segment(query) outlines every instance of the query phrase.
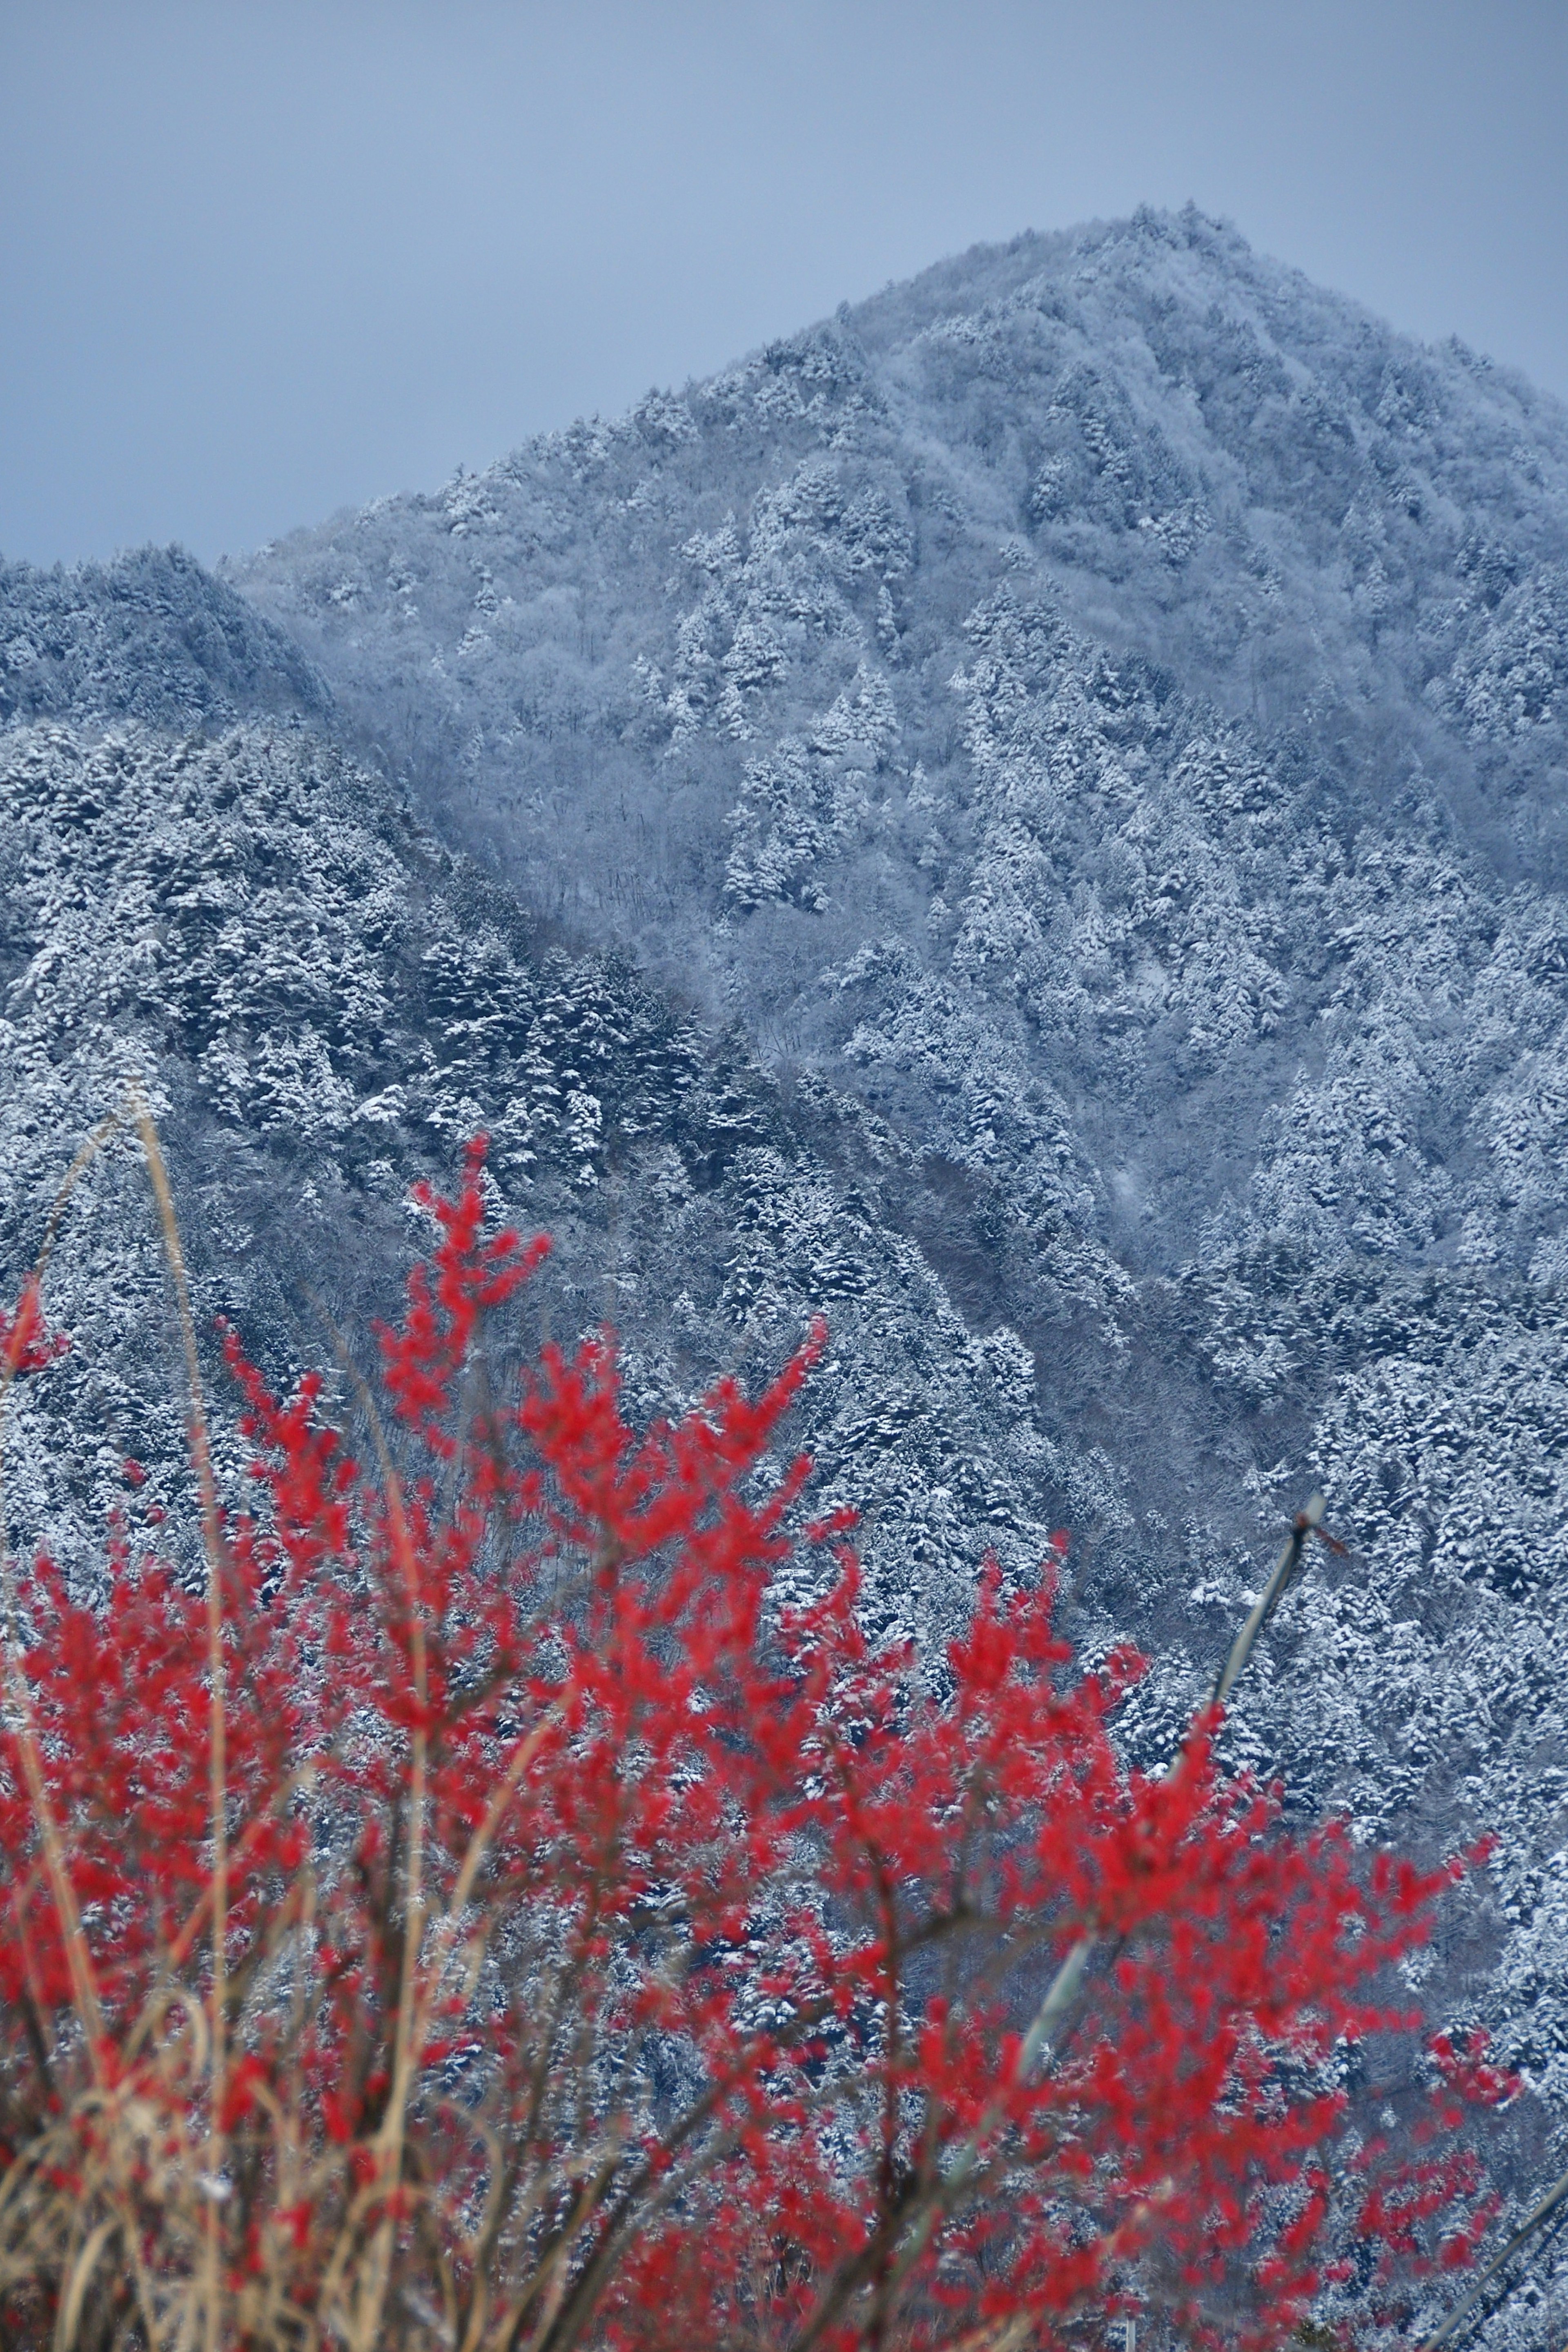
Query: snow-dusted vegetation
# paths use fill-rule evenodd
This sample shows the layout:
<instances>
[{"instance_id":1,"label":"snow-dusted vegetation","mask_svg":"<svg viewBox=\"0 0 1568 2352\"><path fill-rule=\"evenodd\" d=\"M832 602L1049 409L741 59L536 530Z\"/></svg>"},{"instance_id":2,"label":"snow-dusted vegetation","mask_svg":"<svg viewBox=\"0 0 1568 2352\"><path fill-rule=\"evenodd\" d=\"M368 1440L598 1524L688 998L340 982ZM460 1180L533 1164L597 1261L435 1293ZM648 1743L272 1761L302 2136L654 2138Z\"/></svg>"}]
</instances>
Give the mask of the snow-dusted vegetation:
<instances>
[{"instance_id":1,"label":"snow-dusted vegetation","mask_svg":"<svg viewBox=\"0 0 1568 2352\"><path fill-rule=\"evenodd\" d=\"M806 1408L826 1496L860 1502L879 1626L950 1624L987 1544L1013 1567L1069 1524L1074 1631L1090 1649L1130 1633L1160 1662L1127 1719L1157 1753L1201 1686L1284 1512L1321 1483L1349 1558L1320 1560L1281 1612L1229 1737L1234 1755L1286 1772L1294 1800L1432 1850L1485 1826L1501 1835L1490 1894L1433 1962L1430 1998L1490 2023L1539 2091L1542 2143L1568 2119L1568 1705L1562 1669L1568 1486L1568 415L1463 347L1411 344L1190 211L975 252L615 423L585 422L428 496L385 500L265 551L220 583L162 557L68 577L0 573L0 919L6 972L5 1251L19 1271L68 1150L136 1066L164 1103L211 1304L236 1306L282 1356L316 1291L349 1323L406 1255L402 1191L482 1125L510 1208L564 1244L539 1291L563 1328L611 1315L647 1401L686 1399L725 1365L773 1362L823 1305L834 1346ZM124 1339L162 1280L138 1179L108 1154L59 1249L56 1318L96 1335L37 1387L11 1507L62 1540L132 1442L177 1475L168 1378ZM45 1418L90 1432L66 1491Z\"/></svg>"}]
</instances>

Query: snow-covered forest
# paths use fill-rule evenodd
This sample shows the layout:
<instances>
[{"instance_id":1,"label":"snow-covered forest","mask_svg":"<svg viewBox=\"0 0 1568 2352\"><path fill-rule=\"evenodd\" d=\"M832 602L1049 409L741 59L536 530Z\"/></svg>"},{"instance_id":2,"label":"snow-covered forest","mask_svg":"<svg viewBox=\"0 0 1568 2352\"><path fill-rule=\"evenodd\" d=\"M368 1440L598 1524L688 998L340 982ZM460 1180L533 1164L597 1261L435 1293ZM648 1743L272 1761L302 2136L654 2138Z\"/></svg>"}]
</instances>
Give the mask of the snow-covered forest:
<instances>
[{"instance_id":1,"label":"snow-covered forest","mask_svg":"<svg viewBox=\"0 0 1568 2352\"><path fill-rule=\"evenodd\" d=\"M75 1143L139 1073L166 1124L204 1305L230 1313L279 1368L385 1307L413 1247L405 1188L484 1127L499 1195L562 1244L534 1305L563 1332L609 1316L639 1402L684 1402L722 1369L772 1366L823 1307L833 1347L805 1407L822 1500L859 1504L873 1615L938 1646L987 1547L1021 1569L1068 1525L1074 1633L1090 1654L1130 1633L1156 1659L1128 1735L1163 1753L1291 1511L1320 1484L1346 1557L1320 1556L1279 1614L1227 1739L1236 1757L1285 1771L1293 1800L1429 1851L1497 1831L1490 1884L1432 1959L1426 1996L1458 2020L1485 2019L1535 2090L1519 2194L1568 2149L1568 413L1460 345L1416 346L1191 210L973 252L685 390L528 445L492 468L304 530L216 579L173 551L65 574L0 567L0 950L5 969L2 1233L14 1286ZM55 1312L79 1343L23 1405L7 1507L87 1575L127 1451L165 1496L184 1474L155 1232L130 1150L98 1161L58 1245ZM1526 2295L1498 2325L1528 2341L1542 2318Z\"/></svg>"}]
</instances>

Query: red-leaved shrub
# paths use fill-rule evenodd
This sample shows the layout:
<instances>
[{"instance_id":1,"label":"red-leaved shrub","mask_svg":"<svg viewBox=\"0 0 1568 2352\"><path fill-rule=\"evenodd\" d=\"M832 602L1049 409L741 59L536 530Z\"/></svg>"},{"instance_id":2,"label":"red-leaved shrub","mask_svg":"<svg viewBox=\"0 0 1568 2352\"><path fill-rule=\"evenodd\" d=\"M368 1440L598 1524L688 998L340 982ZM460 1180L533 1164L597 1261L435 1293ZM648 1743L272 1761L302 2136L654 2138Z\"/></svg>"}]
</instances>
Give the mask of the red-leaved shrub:
<instances>
[{"instance_id":1,"label":"red-leaved shrub","mask_svg":"<svg viewBox=\"0 0 1568 2352\"><path fill-rule=\"evenodd\" d=\"M1276 2341L1358 2245L1440 2261L1464 2254L1476 2184L1439 2139L1395 2179L1372 2145L1345 2143L1345 2053L1394 2029L1378 1979L1423 1937L1446 1877L1358 1853L1338 1826L1287 1835L1270 1794L1218 1769L1205 1717L1163 1774L1128 1770L1108 1726L1140 1663L1128 1652L1081 1675L1052 1626L1052 1562L1025 1591L979 1574L971 1623L940 1662L868 1647L844 1529L816 1528L826 1599L795 1614L769 1609L806 1465L763 1493L756 1475L821 1343L816 1336L755 1402L724 1381L677 1425L627 1430L608 1341L544 1351L503 1410L475 1374L484 1318L518 1291L542 1250L484 1233L477 1152L457 1201L430 1200L442 1237L384 1352L390 1423L353 1460L311 1375L280 1402L230 1343L257 1454L253 1508L211 1524L205 1594L121 1538L107 1608L77 1606L47 1560L16 1578L0 1778L0 2327L9 2344L506 2348L1043 2345L1135 2300L1169 2328ZM23 1371L49 1356L32 1293L2 1339ZM1440 2103L1503 2086L1447 2052Z\"/></svg>"}]
</instances>

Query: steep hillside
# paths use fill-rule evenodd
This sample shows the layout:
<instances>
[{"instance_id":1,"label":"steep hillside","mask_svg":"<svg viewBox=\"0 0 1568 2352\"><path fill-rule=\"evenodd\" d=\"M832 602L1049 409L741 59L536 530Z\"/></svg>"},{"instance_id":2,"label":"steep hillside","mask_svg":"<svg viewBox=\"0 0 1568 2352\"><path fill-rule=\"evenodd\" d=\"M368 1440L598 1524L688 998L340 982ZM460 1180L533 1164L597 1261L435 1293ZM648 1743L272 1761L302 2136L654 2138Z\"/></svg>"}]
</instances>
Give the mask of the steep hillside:
<instances>
[{"instance_id":1,"label":"steep hillside","mask_svg":"<svg viewBox=\"0 0 1568 2352\"><path fill-rule=\"evenodd\" d=\"M1568 418L1463 349L1414 346L1190 211L970 254L617 423L585 423L429 497L390 500L266 551L221 583L174 551L55 574L0 567L1 1255L15 1283L73 1146L140 1074L168 1131L204 1309L233 1312L273 1370L327 1351L329 1317L363 1358L414 1245L405 1187L487 1129L497 1205L560 1242L527 1312L560 1336L610 1315L640 1407L678 1403L722 1369L771 1367L825 1307L834 1339L800 1433L821 1465L816 1499L861 1503L874 1616L940 1645L985 1545L1020 1570L1068 1523L1073 1631L1089 1650L1130 1631L1158 1660L1126 1730L1153 1758L1213 1668L1287 1511L1321 1481L1349 1557L1319 1556L1281 1612L1227 1737L1310 1806L1342 1800L1365 1832L1439 1847L1482 1825L1503 1835L1491 1885L1431 1963L1436 2004L1495 2021L1555 2121L1568 2105L1568 1705L1561 1675L1568 1493ZM183 1495L179 1403L156 1242L135 1157L117 1143L93 1163L60 1236L51 1298L76 1347L14 1401L6 1510L87 1576L127 1451L149 1465L144 1502Z\"/></svg>"},{"instance_id":2,"label":"steep hillside","mask_svg":"<svg viewBox=\"0 0 1568 2352\"><path fill-rule=\"evenodd\" d=\"M710 1026L739 1025L784 1087L859 1101L904 1171L887 1208L975 1329L1016 1332L1035 1361L1039 1423L1058 1461L1102 1465L1079 1530L1085 1604L1160 1648L1149 1724L1194 1684L1280 1511L1321 1478L1354 1559L1313 1569L1236 1734L1313 1800L1337 1792L1368 1830L1508 1822L1500 1929L1510 2033L1552 2099L1568 2095L1561 1637L1567 1475L1568 943L1563 820L1568 769L1568 420L1559 406L1458 346L1417 347L1191 211L973 253L616 423L584 423L430 496L390 500L262 552L234 583L321 667L358 743L444 832L478 848L527 905L691 994Z\"/></svg>"},{"instance_id":3,"label":"steep hillside","mask_svg":"<svg viewBox=\"0 0 1568 2352\"><path fill-rule=\"evenodd\" d=\"M32 1256L69 1151L138 1076L160 1110L185 1207L204 1323L228 1314L278 1375L331 1354L334 1325L373 1362L372 1316L390 1309L414 1243L405 1202L416 1176L450 1181L467 1136L488 1132L496 1210L552 1232L557 1252L529 1294L528 1315L562 1339L608 1317L623 1334L627 1378L642 1412L668 1411L727 1368L765 1377L830 1307L834 1347L812 1385L805 1431L822 1465L824 1496L862 1503L875 1612L930 1639L955 1612L985 1541L1023 1570L1046 1544L1045 1488L1079 1486L1090 1507L1093 1467L1060 1462L1032 1423L1027 1354L1010 1334L971 1335L916 1247L887 1226L877 1196L897 1179L898 1154L855 1107L819 1092L793 1111L736 1045L705 1038L615 960L552 949L503 894L416 829L387 788L308 733L250 725L204 743L127 731L90 740L57 725L0 735L0 926L5 999L0 1246L14 1282ZM51 1309L74 1337L69 1357L26 1392L7 1478L12 1524L89 1575L128 1453L153 1474L142 1498L164 1506L185 1486L180 1386L146 1182L129 1138L95 1161L72 1205L51 1274Z\"/></svg>"}]
</instances>

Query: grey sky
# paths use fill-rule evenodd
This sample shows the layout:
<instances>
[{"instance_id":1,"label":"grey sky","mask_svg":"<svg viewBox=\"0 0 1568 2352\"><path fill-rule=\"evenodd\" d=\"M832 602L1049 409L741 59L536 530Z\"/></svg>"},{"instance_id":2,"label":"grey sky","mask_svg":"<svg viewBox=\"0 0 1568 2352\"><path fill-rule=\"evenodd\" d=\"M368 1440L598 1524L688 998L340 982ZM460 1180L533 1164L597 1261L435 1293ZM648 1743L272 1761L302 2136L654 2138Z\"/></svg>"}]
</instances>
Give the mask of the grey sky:
<instances>
[{"instance_id":1,"label":"grey sky","mask_svg":"<svg viewBox=\"0 0 1568 2352\"><path fill-rule=\"evenodd\" d=\"M618 411L652 383L680 382L973 242L1185 199L1234 218L1251 241L1425 335L1455 332L1568 396L1568 0L643 0L643 5L297 0L0 0L0 551L44 562L175 537L210 559L380 493L430 485L581 413Z\"/></svg>"}]
</instances>

